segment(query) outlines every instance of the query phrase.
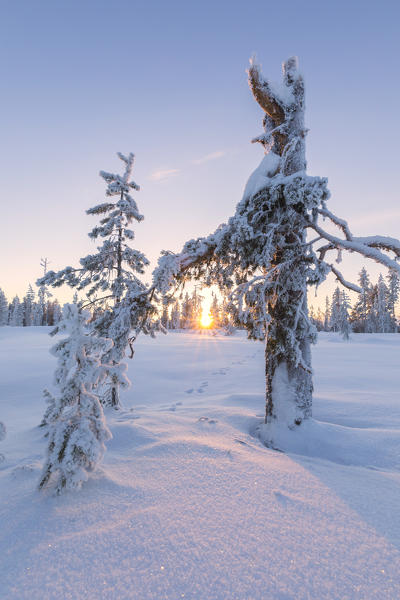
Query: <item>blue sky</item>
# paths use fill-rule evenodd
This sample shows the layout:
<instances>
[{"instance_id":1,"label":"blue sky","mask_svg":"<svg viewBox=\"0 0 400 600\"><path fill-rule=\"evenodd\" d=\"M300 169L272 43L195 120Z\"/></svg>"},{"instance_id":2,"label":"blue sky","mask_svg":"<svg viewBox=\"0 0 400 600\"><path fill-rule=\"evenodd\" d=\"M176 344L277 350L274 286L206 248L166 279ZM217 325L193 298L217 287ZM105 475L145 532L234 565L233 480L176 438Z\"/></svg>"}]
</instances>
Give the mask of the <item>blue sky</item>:
<instances>
[{"instance_id":1,"label":"blue sky","mask_svg":"<svg viewBox=\"0 0 400 600\"><path fill-rule=\"evenodd\" d=\"M94 248L87 235L95 220L83 212L103 199L104 187L97 171L119 169L116 151L136 153L135 181L143 188L135 197L146 220L136 227L135 246L145 252L154 265L161 249L178 250L187 239L208 234L233 213L247 179L262 157L262 147L249 141L261 131L262 113L249 92L245 71L251 54L256 53L266 75L278 81L282 60L296 53L306 82L308 140L307 151L309 173L328 177L332 196L329 208L348 220L358 234L379 233L400 237L400 212L398 175L400 126L399 109L399 5L396 1L368 2L285 1L157 2L84 0L20 1L0 0L0 72L2 91L0 166L2 189L2 233L0 237L0 285L9 297L24 294L28 284L40 276L40 258L47 255L54 270L75 263ZM352 257L343 260L344 274L355 277L362 262ZM327 282L318 294L322 302L335 284ZM368 269L375 279L380 268L368 264Z\"/></svg>"}]
</instances>

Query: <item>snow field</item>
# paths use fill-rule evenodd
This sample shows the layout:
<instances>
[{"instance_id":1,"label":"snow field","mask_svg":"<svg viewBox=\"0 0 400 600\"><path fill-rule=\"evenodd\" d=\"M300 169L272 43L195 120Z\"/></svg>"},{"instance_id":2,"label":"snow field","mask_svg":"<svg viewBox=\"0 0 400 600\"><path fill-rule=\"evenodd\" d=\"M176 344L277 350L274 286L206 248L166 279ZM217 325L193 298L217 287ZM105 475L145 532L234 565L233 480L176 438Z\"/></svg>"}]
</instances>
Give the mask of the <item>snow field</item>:
<instances>
[{"instance_id":1,"label":"snow field","mask_svg":"<svg viewBox=\"0 0 400 600\"><path fill-rule=\"evenodd\" d=\"M332 334L321 334L312 356L315 373L314 418L301 431L275 431L275 446L289 450L285 453L266 448L255 435L264 418L263 344L246 340L240 333L232 337L174 333L153 340L143 337L138 341L134 360L128 363L132 387L122 395L124 411L107 410L107 421L112 432L103 464L79 492L54 497L50 488L39 494L35 489L41 470L46 443L38 426L45 408L40 391L51 383L56 360L47 353L54 341L46 335L46 328L0 328L0 419L7 426L7 437L0 444L0 451L6 458L0 465L0 598L15 600L58 599L152 600L177 599L208 600L399 599L400 593L400 409L398 378L400 335L354 335L349 343Z\"/></svg>"}]
</instances>

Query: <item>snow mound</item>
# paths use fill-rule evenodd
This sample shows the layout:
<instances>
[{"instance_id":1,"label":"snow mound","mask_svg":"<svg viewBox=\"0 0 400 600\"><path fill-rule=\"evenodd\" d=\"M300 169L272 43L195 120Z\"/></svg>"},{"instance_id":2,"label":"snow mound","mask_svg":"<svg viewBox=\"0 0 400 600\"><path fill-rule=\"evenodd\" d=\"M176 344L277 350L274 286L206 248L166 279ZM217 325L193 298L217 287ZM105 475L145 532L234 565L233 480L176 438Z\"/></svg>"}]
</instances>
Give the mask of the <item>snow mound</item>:
<instances>
[{"instance_id":1,"label":"snow mound","mask_svg":"<svg viewBox=\"0 0 400 600\"><path fill-rule=\"evenodd\" d=\"M340 464L387 470L400 470L400 430L394 430L347 427L329 423L308 419L299 426L291 429L284 425L278 425L277 423L263 424L259 427L259 435L262 442L267 446L290 453L327 460Z\"/></svg>"}]
</instances>

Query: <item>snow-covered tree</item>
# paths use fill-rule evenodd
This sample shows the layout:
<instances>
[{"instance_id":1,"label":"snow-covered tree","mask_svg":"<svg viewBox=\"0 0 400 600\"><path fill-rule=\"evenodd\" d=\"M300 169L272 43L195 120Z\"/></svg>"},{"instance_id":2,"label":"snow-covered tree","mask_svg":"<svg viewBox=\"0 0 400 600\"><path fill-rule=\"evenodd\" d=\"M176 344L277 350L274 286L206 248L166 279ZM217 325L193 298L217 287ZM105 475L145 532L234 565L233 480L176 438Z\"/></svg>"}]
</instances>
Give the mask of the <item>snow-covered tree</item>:
<instances>
[{"instance_id":1,"label":"snow-covered tree","mask_svg":"<svg viewBox=\"0 0 400 600\"><path fill-rule=\"evenodd\" d=\"M124 165L124 173L120 175L101 171L100 175L107 184L106 195L110 200L87 210L87 214L100 217L100 224L94 227L88 236L94 240L104 240L97 248L97 253L89 255L81 259L79 268L67 267L57 273L51 271L38 281L38 285L48 284L55 287L67 284L78 291L85 290L88 301L82 305L101 309L99 316L94 320L93 326L98 336L112 339L114 344L104 357L105 361L118 365L125 355L127 349L130 345L133 356L132 344L140 331L153 335L155 330L162 328L159 323L151 319L157 311L154 290L150 290L138 277L144 273L144 268L149 264L147 258L140 251L132 249L128 244L134 237L134 233L129 226L133 221L140 222L144 218L139 212L136 202L131 195L132 190L140 190L139 186L131 178L134 156L131 152L127 157L118 152L118 156ZM117 408L120 406L118 380L110 388L102 401Z\"/></svg>"},{"instance_id":2,"label":"snow-covered tree","mask_svg":"<svg viewBox=\"0 0 400 600\"><path fill-rule=\"evenodd\" d=\"M174 329L175 330L180 328L180 311L179 302L176 300L172 307L171 311L170 320L170 329Z\"/></svg>"},{"instance_id":3,"label":"snow-covered tree","mask_svg":"<svg viewBox=\"0 0 400 600\"><path fill-rule=\"evenodd\" d=\"M400 285L400 278L398 274L394 270L390 270L387 276L387 308L389 312L390 320L390 332L397 332L397 321L395 312L395 308L397 303L399 299Z\"/></svg>"},{"instance_id":4,"label":"snow-covered tree","mask_svg":"<svg viewBox=\"0 0 400 600\"><path fill-rule=\"evenodd\" d=\"M350 300L348 296L344 290L342 290L340 296L340 309L339 330L345 340L348 340L350 336L352 330L349 318L349 311L351 308Z\"/></svg>"},{"instance_id":5,"label":"snow-covered tree","mask_svg":"<svg viewBox=\"0 0 400 600\"><path fill-rule=\"evenodd\" d=\"M371 309L371 285L368 274L365 267L360 270L358 282L360 287L360 292L352 313L352 320L357 331L362 332L367 332L368 316Z\"/></svg>"},{"instance_id":6,"label":"snow-covered tree","mask_svg":"<svg viewBox=\"0 0 400 600\"><path fill-rule=\"evenodd\" d=\"M340 331L341 313L341 304L342 300L340 288L337 286L333 293L332 300L330 308L330 319L329 326L330 330L336 332Z\"/></svg>"},{"instance_id":7,"label":"snow-covered tree","mask_svg":"<svg viewBox=\"0 0 400 600\"><path fill-rule=\"evenodd\" d=\"M48 324L47 321L46 308L47 302L52 295L48 290L45 284L39 285L38 294L38 300L34 316L34 325L44 325ZM41 258L40 265L43 269L43 276L46 275L49 262L47 258Z\"/></svg>"},{"instance_id":8,"label":"snow-covered tree","mask_svg":"<svg viewBox=\"0 0 400 600\"><path fill-rule=\"evenodd\" d=\"M180 329L185 329L190 328L192 319L192 303L188 293L187 291L182 302L181 311Z\"/></svg>"},{"instance_id":9,"label":"snow-covered tree","mask_svg":"<svg viewBox=\"0 0 400 600\"><path fill-rule=\"evenodd\" d=\"M1 288L0 289L0 326L3 326L8 324L8 317L9 309L7 300L5 294Z\"/></svg>"},{"instance_id":10,"label":"snow-covered tree","mask_svg":"<svg viewBox=\"0 0 400 600\"><path fill-rule=\"evenodd\" d=\"M164 305L163 305L161 317L161 325L166 329L170 328L169 327L169 322L168 305L166 304Z\"/></svg>"},{"instance_id":11,"label":"snow-covered tree","mask_svg":"<svg viewBox=\"0 0 400 600\"><path fill-rule=\"evenodd\" d=\"M330 304L328 296L326 296L325 304L324 321L324 328L323 326L324 331L329 331L329 325L331 316L330 311Z\"/></svg>"},{"instance_id":12,"label":"snow-covered tree","mask_svg":"<svg viewBox=\"0 0 400 600\"><path fill-rule=\"evenodd\" d=\"M48 406L45 416L45 420L48 436L47 456L39 483L39 488L43 488L53 476L57 492L61 493L65 489L77 489L87 480L89 472L93 471L102 459L105 449L105 442L112 437L105 422L102 406L96 393L100 382L110 373L121 382L127 383L123 370L119 367L101 364L101 358L112 346L111 340L93 336L87 323L91 317L89 311L79 312L79 308L73 304L65 304L63 311L63 319L52 333L67 333L69 336L57 342L50 352L59 360L53 381L58 392L53 396L47 391Z\"/></svg>"},{"instance_id":13,"label":"snow-covered tree","mask_svg":"<svg viewBox=\"0 0 400 600\"><path fill-rule=\"evenodd\" d=\"M210 314L213 320L213 327L219 328L218 327L220 326L221 322L221 310L217 295L213 291L212 297L212 301L210 307Z\"/></svg>"},{"instance_id":14,"label":"snow-covered tree","mask_svg":"<svg viewBox=\"0 0 400 600\"><path fill-rule=\"evenodd\" d=\"M29 326L33 325L34 306L34 302L35 294L31 285L29 284L27 292L23 300L23 326Z\"/></svg>"},{"instance_id":15,"label":"snow-covered tree","mask_svg":"<svg viewBox=\"0 0 400 600\"><path fill-rule=\"evenodd\" d=\"M355 237L344 220L337 217L327 208L328 192L326 179L307 175L305 158L304 83L298 70L296 58L291 58L283 64L283 83L275 87L262 77L259 67L253 62L249 71L250 86L257 102L263 110L265 132L254 140L262 144L266 153L262 162L250 178L234 216L211 235L187 242L179 255L164 252L154 273L154 287L162 293L190 278L202 280L205 285L215 284L230 289L230 309L235 319L245 327L250 338L265 339L266 393L266 426L263 430L263 440L270 444L274 423L286 424L290 429L299 425L312 415L312 378L310 344L315 340L315 329L309 321L307 305L307 285L320 284L331 271L345 287L360 292L359 286L346 281L335 265L328 260L331 251L338 251L338 259L344 250L356 252L400 273L400 241L383 236ZM320 217L330 220L344 236L334 235L323 229ZM306 235L308 231L316 233L309 241Z\"/></svg>"},{"instance_id":16,"label":"snow-covered tree","mask_svg":"<svg viewBox=\"0 0 400 600\"><path fill-rule=\"evenodd\" d=\"M388 289L381 273L378 279L373 307L373 311L376 323L375 328L378 333L386 333L391 331L391 325L390 312L388 308Z\"/></svg>"},{"instance_id":17,"label":"snow-covered tree","mask_svg":"<svg viewBox=\"0 0 400 600\"><path fill-rule=\"evenodd\" d=\"M9 313L9 322L10 326L23 326L23 305L20 301L18 296L15 296L10 306Z\"/></svg>"}]
</instances>

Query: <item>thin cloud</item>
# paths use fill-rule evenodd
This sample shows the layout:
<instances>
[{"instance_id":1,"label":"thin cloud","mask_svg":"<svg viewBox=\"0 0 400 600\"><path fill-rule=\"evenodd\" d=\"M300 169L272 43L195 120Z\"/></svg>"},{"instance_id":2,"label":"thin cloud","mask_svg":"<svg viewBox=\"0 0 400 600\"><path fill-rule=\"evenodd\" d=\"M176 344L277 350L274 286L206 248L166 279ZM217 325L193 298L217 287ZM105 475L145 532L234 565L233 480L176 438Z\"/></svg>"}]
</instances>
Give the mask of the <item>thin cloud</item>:
<instances>
[{"instance_id":1,"label":"thin cloud","mask_svg":"<svg viewBox=\"0 0 400 600\"><path fill-rule=\"evenodd\" d=\"M221 158L227 154L223 151L216 151L198 159L193 160L192 163L198 165L204 164L204 163Z\"/></svg>"},{"instance_id":2,"label":"thin cloud","mask_svg":"<svg viewBox=\"0 0 400 600\"><path fill-rule=\"evenodd\" d=\"M154 181L161 181L177 175L180 171L179 169L162 169L154 171L150 176L150 179Z\"/></svg>"}]
</instances>

